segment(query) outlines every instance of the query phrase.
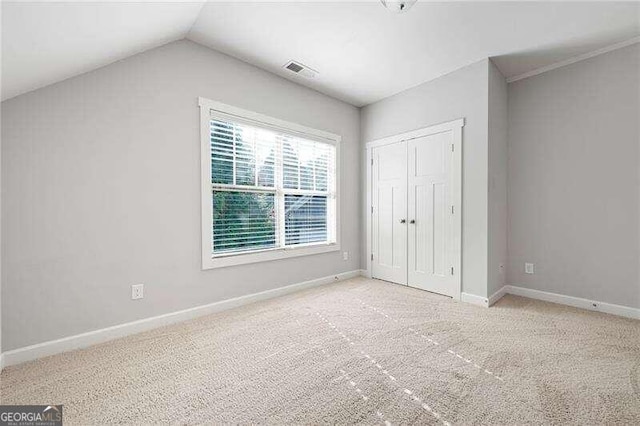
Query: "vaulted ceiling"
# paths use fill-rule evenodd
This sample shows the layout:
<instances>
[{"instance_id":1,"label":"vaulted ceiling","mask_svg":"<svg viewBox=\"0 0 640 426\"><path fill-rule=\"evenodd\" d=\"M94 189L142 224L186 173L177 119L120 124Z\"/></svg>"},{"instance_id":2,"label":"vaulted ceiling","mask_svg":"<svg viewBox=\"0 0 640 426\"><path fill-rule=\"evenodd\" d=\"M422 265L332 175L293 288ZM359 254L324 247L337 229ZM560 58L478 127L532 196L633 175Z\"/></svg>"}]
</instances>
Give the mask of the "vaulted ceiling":
<instances>
[{"instance_id":1,"label":"vaulted ceiling","mask_svg":"<svg viewBox=\"0 0 640 426\"><path fill-rule=\"evenodd\" d=\"M487 57L492 57L505 76L511 77L640 35L640 2L432 2L421 0L405 14L390 13L376 0L350 2L302 1L280 2L192 2L188 1L146 2L2 3L2 100L7 99L94 69L171 41L187 38L357 106L368 104ZM320 72L316 78L308 79L281 68L288 60L296 60Z\"/></svg>"}]
</instances>

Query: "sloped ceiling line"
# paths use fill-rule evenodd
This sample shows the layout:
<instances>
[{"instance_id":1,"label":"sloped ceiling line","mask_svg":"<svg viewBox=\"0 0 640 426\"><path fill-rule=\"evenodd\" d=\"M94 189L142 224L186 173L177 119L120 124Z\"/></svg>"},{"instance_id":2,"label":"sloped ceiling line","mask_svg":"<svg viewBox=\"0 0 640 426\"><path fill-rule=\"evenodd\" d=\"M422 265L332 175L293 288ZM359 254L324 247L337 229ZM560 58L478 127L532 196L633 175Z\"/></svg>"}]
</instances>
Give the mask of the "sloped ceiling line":
<instances>
[{"instance_id":1,"label":"sloped ceiling line","mask_svg":"<svg viewBox=\"0 0 640 426\"><path fill-rule=\"evenodd\" d=\"M507 78L512 78L640 35L640 2L432 2L421 0L405 14L394 14L382 7L377 0L354 2L209 2L200 0L169 2L76 2L66 3L2 2L2 100L43 87L176 40L186 38L285 78L356 106L364 106L441 76L489 56ZM316 78L307 79L282 68L290 60L298 61L320 71Z\"/></svg>"}]
</instances>

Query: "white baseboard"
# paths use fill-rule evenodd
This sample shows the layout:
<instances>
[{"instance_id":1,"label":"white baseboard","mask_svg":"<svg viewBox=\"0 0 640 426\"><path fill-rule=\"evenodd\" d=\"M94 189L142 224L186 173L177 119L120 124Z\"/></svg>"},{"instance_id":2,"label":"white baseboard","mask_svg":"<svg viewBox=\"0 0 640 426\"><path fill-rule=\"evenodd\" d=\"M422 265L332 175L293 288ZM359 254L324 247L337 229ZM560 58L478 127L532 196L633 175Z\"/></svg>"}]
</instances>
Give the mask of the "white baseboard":
<instances>
[{"instance_id":1,"label":"white baseboard","mask_svg":"<svg viewBox=\"0 0 640 426\"><path fill-rule=\"evenodd\" d=\"M505 285L497 291L492 295L489 298L488 306L492 306L494 304L504 296L507 292L509 286Z\"/></svg>"},{"instance_id":2,"label":"white baseboard","mask_svg":"<svg viewBox=\"0 0 640 426\"><path fill-rule=\"evenodd\" d=\"M134 334L175 323L253 303L296 292L308 288L356 277L361 275L361 270L355 270L320 278L291 285L196 307L114 326L25 347L5 352L1 356L4 362L4 366L9 366L43 357L86 347L118 338Z\"/></svg>"},{"instance_id":3,"label":"white baseboard","mask_svg":"<svg viewBox=\"0 0 640 426\"><path fill-rule=\"evenodd\" d=\"M489 302L487 298L486 298L468 293L461 293L461 301L467 303L473 304L478 306L487 307L489 306Z\"/></svg>"},{"instance_id":4,"label":"white baseboard","mask_svg":"<svg viewBox=\"0 0 640 426\"><path fill-rule=\"evenodd\" d=\"M510 294L574 307L626 317L636 319L640 319L640 309L596 301L553 293L510 285L505 285L487 299L483 297L467 293L461 293L461 301L479 306L486 307L492 306L506 294Z\"/></svg>"},{"instance_id":5,"label":"white baseboard","mask_svg":"<svg viewBox=\"0 0 640 426\"><path fill-rule=\"evenodd\" d=\"M506 293L529 298L571 306L588 310L606 313L636 319L640 319L640 309L619 305L596 301L553 293L516 286L508 285L506 288Z\"/></svg>"}]
</instances>

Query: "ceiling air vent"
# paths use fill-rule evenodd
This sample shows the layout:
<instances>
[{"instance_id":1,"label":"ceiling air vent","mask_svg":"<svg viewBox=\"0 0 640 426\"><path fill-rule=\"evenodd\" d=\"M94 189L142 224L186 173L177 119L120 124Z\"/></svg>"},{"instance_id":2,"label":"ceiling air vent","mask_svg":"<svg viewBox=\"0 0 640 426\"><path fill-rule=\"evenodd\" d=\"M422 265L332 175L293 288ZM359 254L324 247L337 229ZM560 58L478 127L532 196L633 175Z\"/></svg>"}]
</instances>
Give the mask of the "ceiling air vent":
<instances>
[{"instance_id":1,"label":"ceiling air vent","mask_svg":"<svg viewBox=\"0 0 640 426\"><path fill-rule=\"evenodd\" d=\"M284 68L292 72L307 78L315 78L318 74L318 72L298 62L291 61L284 65Z\"/></svg>"}]
</instances>

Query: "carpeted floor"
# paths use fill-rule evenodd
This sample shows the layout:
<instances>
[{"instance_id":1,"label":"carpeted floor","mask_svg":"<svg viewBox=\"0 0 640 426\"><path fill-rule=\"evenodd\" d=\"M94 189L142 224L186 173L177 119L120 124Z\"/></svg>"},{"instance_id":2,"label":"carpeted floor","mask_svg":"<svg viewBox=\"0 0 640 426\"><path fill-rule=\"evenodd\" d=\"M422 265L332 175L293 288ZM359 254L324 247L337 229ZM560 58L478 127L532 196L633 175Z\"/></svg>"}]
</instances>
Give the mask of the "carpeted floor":
<instances>
[{"instance_id":1,"label":"carpeted floor","mask_svg":"<svg viewBox=\"0 0 640 426\"><path fill-rule=\"evenodd\" d=\"M89 348L6 368L1 375L0 397L3 404L63 404L66 424L141 423L220 423L457 424L640 424L640 322L508 295L490 309L454 302L447 298L393 284L357 278L124 338Z\"/></svg>"}]
</instances>

